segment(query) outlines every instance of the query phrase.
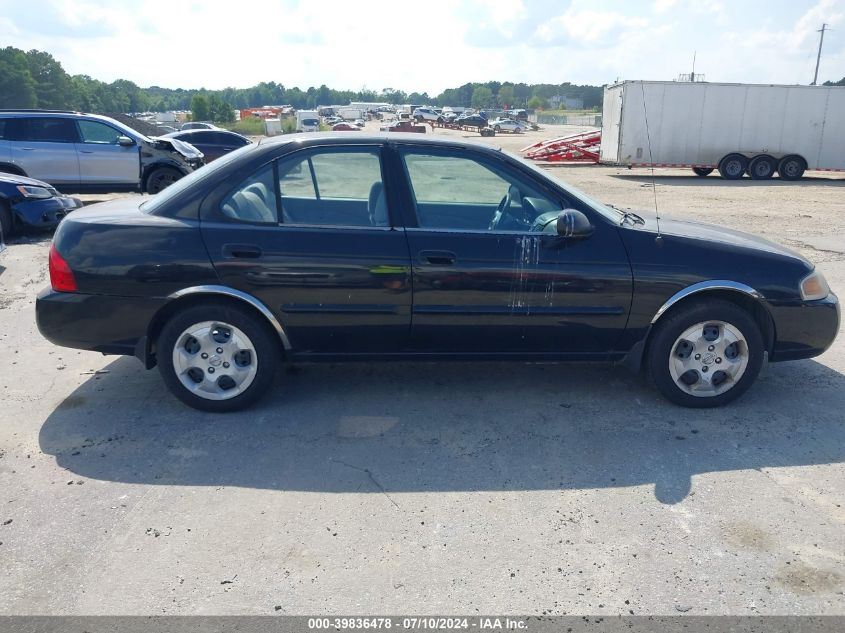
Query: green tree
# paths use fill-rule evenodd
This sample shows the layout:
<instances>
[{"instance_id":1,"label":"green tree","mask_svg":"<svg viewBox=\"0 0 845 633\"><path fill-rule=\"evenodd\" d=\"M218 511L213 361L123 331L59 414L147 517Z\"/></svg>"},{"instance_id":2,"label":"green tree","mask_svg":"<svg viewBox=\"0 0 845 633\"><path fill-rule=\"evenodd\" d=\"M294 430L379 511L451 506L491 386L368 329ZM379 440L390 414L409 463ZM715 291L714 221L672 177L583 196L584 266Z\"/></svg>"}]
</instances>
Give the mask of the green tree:
<instances>
[{"instance_id":1,"label":"green tree","mask_svg":"<svg viewBox=\"0 0 845 633\"><path fill-rule=\"evenodd\" d=\"M70 78L57 61L48 53L32 49L26 53L26 59L34 85L38 108L59 109L71 107L72 89Z\"/></svg>"},{"instance_id":2,"label":"green tree","mask_svg":"<svg viewBox=\"0 0 845 633\"><path fill-rule=\"evenodd\" d=\"M514 108L514 88L512 84L503 84L498 91L497 100L500 106Z\"/></svg>"},{"instance_id":3,"label":"green tree","mask_svg":"<svg viewBox=\"0 0 845 633\"><path fill-rule=\"evenodd\" d=\"M190 109L192 114L192 121L207 121L210 117L210 111L208 98L201 94L197 94L192 97Z\"/></svg>"},{"instance_id":4,"label":"green tree","mask_svg":"<svg viewBox=\"0 0 845 633\"><path fill-rule=\"evenodd\" d=\"M22 51L11 47L0 50L0 107L7 108L32 108L37 106L37 98L35 88L35 83L30 73L26 58Z\"/></svg>"},{"instance_id":5,"label":"green tree","mask_svg":"<svg viewBox=\"0 0 845 633\"><path fill-rule=\"evenodd\" d=\"M838 81L835 82L831 81L826 81L822 84L825 86L845 86L845 77L844 77Z\"/></svg>"},{"instance_id":6,"label":"green tree","mask_svg":"<svg viewBox=\"0 0 845 633\"><path fill-rule=\"evenodd\" d=\"M491 107L494 100L492 91L488 86L479 85L472 91L471 106L476 109L481 109Z\"/></svg>"},{"instance_id":7,"label":"green tree","mask_svg":"<svg viewBox=\"0 0 845 633\"><path fill-rule=\"evenodd\" d=\"M536 109L544 109L548 107L548 103L546 99L535 95L528 100L527 104L529 108Z\"/></svg>"}]
</instances>

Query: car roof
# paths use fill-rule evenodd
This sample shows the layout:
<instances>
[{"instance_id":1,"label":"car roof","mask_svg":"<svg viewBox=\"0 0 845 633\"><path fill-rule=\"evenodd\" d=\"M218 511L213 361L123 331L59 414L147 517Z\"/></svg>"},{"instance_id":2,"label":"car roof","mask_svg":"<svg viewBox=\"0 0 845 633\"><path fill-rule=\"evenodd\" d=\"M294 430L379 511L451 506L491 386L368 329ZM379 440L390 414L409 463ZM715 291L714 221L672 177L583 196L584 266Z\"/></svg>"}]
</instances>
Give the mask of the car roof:
<instances>
[{"instance_id":1,"label":"car roof","mask_svg":"<svg viewBox=\"0 0 845 633\"><path fill-rule=\"evenodd\" d=\"M370 132L355 136L353 141L348 134L329 132L312 132L279 136L262 139L256 144L263 148L285 145L291 143L296 143L306 147L312 145L339 144L346 144L353 143L357 145L370 143L374 144L390 142L394 143L420 145L429 145L433 147L452 148L465 148L490 153L502 153L501 147L484 145L456 138L434 137L417 133L388 132L376 133Z\"/></svg>"}]
</instances>

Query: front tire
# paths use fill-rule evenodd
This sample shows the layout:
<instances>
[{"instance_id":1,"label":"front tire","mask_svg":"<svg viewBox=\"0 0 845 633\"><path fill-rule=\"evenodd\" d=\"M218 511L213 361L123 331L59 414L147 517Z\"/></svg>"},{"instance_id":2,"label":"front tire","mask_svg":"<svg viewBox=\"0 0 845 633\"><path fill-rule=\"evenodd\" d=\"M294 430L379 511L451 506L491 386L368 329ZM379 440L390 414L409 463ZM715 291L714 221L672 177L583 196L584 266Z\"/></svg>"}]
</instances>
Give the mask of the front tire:
<instances>
[{"instance_id":1,"label":"front tire","mask_svg":"<svg viewBox=\"0 0 845 633\"><path fill-rule=\"evenodd\" d=\"M210 302L190 307L177 313L167 321L157 340L156 353L160 372L165 383L172 393L184 403L196 409L214 412L226 412L240 410L253 404L267 392L277 371L280 355L279 342L268 325L247 309L225 303Z\"/></svg>"},{"instance_id":2,"label":"front tire","mask_svg":"<svg viewBox=\"0 0 845 633\"><path fill-rule=\"evenodd\" d=\"M751 315L733 303L721 300L696 301L661 320L649 344L647 359L649 376L656 387L667 399L679 405L694 408L705 408L721 406L739 397L751 386L761 369L765 349L760 329Z\"/></svg>"},{"instance_id":3,"label":"front tire","mask_svg":"<svg viewBox=\"0 0 845 633\"><path fill-rule=\"evenodd\" d=\"M13 223L11 211L6 201L0 200L0 236L3 240L8 239L13 235Z\"/></svg>"},{"instance_id":4,"label":"front tire","mask_svg":"<svg viewBox=\"0 0 845 633\"><path fill-rule=\"evenodd\" d=\"M181 178L182 174L176 169L168 167L158 167L153 170L147 178L146 187L146 191L151 194L155 194L159 193L167 187Z\"/></svg>"}]
</instances>

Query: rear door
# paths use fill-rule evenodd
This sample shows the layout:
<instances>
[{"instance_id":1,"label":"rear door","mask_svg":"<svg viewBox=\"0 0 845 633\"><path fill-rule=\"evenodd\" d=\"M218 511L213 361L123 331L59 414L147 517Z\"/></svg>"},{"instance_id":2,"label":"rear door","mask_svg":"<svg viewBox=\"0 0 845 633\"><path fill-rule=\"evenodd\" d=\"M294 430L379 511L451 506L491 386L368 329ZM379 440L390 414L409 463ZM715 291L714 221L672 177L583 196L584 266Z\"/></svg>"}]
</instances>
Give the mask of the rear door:
<instances>
[{"instance_id":1,"label":"rear door","mask_svg":"<svg viewBox=\"0 0 845 633\"><path fill-rule=\"evenodd\" d=\"M407 346L410 326L411 284L408 248L404 230L394 226L389 213L391 191L385 190L386 174L381 145L333 146L299 150L258 167L217 201L207 199L203 209L202 233L222 283L256 296L275 313L286 330L295 354L302 356L348 355L397 352Z\"/></svg>"},{"instance_id":2,"label":"rear door","mask_svg":"<svg viewBox=\"0 0 845 633\"><path fill-rule=\"evenodd\" d=\"M56 186L78 186L80 181L79 163L77 156L76 143L78 136L75 120L69 118L49 117L21 117L7 120L5 135L10 141L10 154L11 162L23 169L27 176L47 182Z\"/></svg>"},{"instance_id":3,"label":"rear door","mask_svg":"<svg viewBox=\"0 0 845 633\"><path fill-rule=\"evenodd\" d=\"M407 146L400 150L405 168L413 216L407 228L413 271L412 345L415 350L451 354L532 354L567 357L601 358L611 350L625 328L632 294L632 272L616 226L601 219L578 199L559 196L508 163L466 150ZM581 210L593 217L596 232L587 239L565 240L536 223L542 217L553 218L565 207Z\"/></svg>"},{"instance_id":4,"label":"rear door","mask_svg":"<svg viewBox=\"0 0 845 633\"><path fill-rule=\"evenodd\" d=\"M124 136L123 132L103 122L87 120L78 120L79 140L77 146L81 185L137 185L140 181L140 149L138 145L124 146L119 145L118 138Z\"/></svg>"}]
</instances>

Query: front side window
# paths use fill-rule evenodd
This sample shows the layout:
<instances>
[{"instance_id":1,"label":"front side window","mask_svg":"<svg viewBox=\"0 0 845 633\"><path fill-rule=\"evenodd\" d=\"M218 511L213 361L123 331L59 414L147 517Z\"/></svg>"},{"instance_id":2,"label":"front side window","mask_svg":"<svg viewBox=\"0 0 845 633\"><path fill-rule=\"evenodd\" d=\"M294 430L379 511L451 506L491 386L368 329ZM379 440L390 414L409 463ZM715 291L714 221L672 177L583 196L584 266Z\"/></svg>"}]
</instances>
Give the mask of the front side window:
<instances>
[{"instance_id":1,"label":"front side window","mask_svg":"<svg viewBox=\"0 0 845 633\"><path fill-rule=\"evenodd\" d=\"M78 122L81 140L83 143L94 144L111 144L116 145L122 133L108 125L99 122L83 120Z\"/></svg>"},{"instance_id":2,"label":"front side window","mask_svg":"<svg viewBox=\"0 0 845 633\"><path fill-rule=\"evenodd\" d=\"M542 230L546 223L540 223L541 217L550 217L561 210L561 205L539 191L536 186L499 166L475 158L443 152L429 152L411 150L402 152L415 203L418 223L421 228L464 230L526 231Z\"/></svg>"},{"instance_id":3,"label":"front side window","mask_svg":"<svg viewBox=\"0 0 845 633\"><path fill-rule=\"evenodd\" d=\"M279 161L279 188L281 196L282 222L288 224L339 226L388 226L387 204L384 191L380 158L377 150L366 148L345 148L340 150L329 149L297 154Z\"/></svg>"}]
</instances>

